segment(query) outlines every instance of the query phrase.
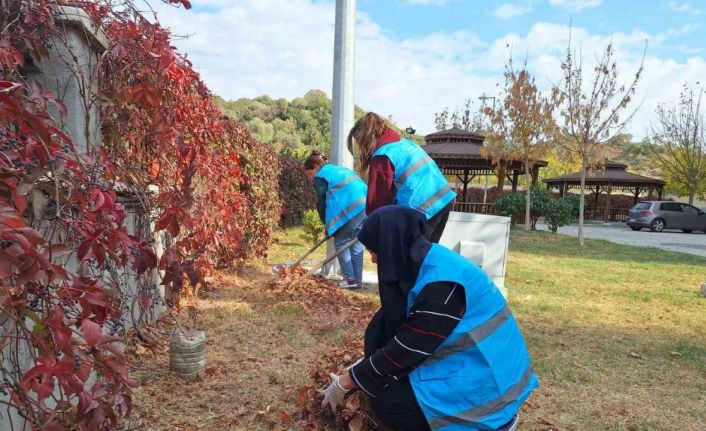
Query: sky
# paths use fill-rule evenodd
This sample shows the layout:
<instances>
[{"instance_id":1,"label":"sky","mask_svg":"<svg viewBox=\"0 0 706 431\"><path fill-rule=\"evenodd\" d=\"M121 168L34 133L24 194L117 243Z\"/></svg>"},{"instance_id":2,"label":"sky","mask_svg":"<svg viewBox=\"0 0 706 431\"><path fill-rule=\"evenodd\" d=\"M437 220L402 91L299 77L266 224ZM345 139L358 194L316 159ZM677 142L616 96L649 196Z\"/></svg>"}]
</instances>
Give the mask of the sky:
<instances>
[{"instance_id":1,"label":"sky","mask_svg":"<svg viewBox=\"0 0 706 431\"><path fill-rule=\"evenodd\" d=\"M661 103L675 103L685 82L696 89L706 77L706 26L706 0L376 0L358 0L356 5L355 104L388 117L402 127L412 126L422 135L433 131L434 114L447 105L452 110L470 98L478 108L481 95L497 96L500 91L506 64L511 55L516 65L525 61L541 90L546 91L560 80L560 64L571 38L572 46L581 54L585 70L590 71L604 48L611 40L616 49L621 82L629 83L638 69L644 54L644 72L631 108L638 110L626 129L638 139L647 135L657 106ZM175 46L186 55L212 91L226 99L251 98L266 94L274 98L303 96L309 89L320 89L331 95L335 2L326 0L192 0L193 9L185 10L162 5L156 5L159 22L172 30Z\"/></svg>"}]
</instances>

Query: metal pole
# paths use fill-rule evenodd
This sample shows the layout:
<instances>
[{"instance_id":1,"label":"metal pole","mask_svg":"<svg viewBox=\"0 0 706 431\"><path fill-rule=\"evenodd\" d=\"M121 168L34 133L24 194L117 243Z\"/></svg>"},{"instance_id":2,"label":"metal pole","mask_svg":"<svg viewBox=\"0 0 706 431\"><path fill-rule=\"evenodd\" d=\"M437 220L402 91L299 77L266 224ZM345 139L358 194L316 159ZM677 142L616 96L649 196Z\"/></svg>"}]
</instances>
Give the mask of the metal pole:
<instances>
[{"instance_id":1,"label":"metal pole","mask_svg":"<svg viewBox=\"0 0 706 431\"><path fill-rule=\"evenodd\" d=\"M333 83L332 94L332 129L330 159L331 163L353 169L353 157L346 147L347 134L353 126L354 118L354 62L355 40L355 14L356 0L336 0ZM337 263L333 261L323 269L323 274L332 275L337 272ZM327 258L332 256L336 253L331 239L327 245Z\"/></svg>"}]
</instances>

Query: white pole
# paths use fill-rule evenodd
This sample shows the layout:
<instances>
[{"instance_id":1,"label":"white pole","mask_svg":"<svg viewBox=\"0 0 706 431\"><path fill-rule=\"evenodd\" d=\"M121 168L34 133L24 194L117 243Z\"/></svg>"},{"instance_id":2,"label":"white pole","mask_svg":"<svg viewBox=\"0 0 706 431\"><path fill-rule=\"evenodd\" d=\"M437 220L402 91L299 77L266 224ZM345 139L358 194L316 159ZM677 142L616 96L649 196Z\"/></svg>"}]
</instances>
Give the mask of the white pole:
<instances>
[{"instance_id":1,"label":"white pole","mask_svg":"<svg viewBox=\"0 0 706 431\"><path fill-rule=\"evenodd\" d=\"M336 0L334 53L333 86L332 91L332 127L330 161L334 164L353 169L353 156L348 150L346 144L347 135L353 125L354 119L354 62L355 40L355 0ZM338 271L338 263L334 261L323 269L324 274L332 275ZM336 252L331 239L327 245L327 257L331 256Z\"/></svg>"}]
</instances>

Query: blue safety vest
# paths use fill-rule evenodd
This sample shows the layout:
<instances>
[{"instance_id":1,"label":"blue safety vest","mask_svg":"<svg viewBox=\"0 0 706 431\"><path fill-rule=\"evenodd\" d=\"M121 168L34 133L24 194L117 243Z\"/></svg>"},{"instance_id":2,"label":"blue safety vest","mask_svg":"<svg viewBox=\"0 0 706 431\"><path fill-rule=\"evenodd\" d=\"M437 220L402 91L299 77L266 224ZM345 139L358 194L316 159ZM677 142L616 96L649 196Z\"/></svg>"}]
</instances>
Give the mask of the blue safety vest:
<instances>
[{"instance_id":1,"label":"blue safety vest","mask_svg":"<svg viewBox=\"0 0 706 431\"><path fill-rule=\"evenodd\" d=\"M315 177L320 178L326 181L328 186L326 194L325 228L328 235L332 235L346 223L365 210L367 191L367 186L357 174L351 170L340 166L329 164L325 164L319 170Z\"/></svg>"},{"instance_id":2,"label":"blue safety vest","mask_svg":"<svg viewBox=\"0 0 706 431\"><path fill-rule=\"evenodd\" d=\"M430 219L456 198L456 194L450 187L447 181L436 164L423 149L408 139L400 139L402 140L381 146L373 153L373 157L384 156L390 160L394 170L394 184L396 188L395 204L420 210L426 214L426 218Z\"/></svg>"},{"instance_id":3,"label":"blue safety vest","mask_svg":"<svg viewBox=\"0 0 706 431\"><path fill-rule=\"evenodd\" d=\"M464 286L467 306L464 314L454 331L420 366L410 373L410 381L419 404L432 430L454 431L485 430L498 429L510 421L530 394L540 384L531 366L531 361L519 328L503 296L491 280L479 267L457 254L440 245L433 244L424 260L416 283L408 297L408 315L416 298L429 283L441 281L455 282Z\"/></svg>"}]
</instances>

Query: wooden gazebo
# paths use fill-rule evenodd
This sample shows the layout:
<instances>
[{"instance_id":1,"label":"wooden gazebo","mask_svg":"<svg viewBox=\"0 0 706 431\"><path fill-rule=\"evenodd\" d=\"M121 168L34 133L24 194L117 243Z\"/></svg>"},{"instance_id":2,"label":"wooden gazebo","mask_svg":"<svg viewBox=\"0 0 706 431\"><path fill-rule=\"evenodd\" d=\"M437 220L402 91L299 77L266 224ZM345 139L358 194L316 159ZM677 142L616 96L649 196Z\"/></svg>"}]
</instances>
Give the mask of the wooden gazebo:
<instances>
[{"instance_id":1,"label":"wooden gazebo","mask_svg":"<svg viewBox=\"0 0 706 431\"><path fill-rule=\"evenodd\" d=\"M445 175L454 176L464 185L461 195L454 206L454 211L487 213L492 211L492 204L474 203L466 202L468 184L478 176L496 176L495 165L492 161L482 156L481 151L485 136L479 133L468 131L456 128L446 130L430 134L425 137L426 144L423 148L436 163ZM514 161L507 164L506 177L512 185L512 190L516 192L519 177L524 174L524 164L518 161ZM534 164L532 175L532 181L535 185L538 180L539 169L548 165L546 161L539 161ZM501 187L504 183L505 178L498 178L498 186Z\"/></svg>"},{"instance_id":2,"label":"wooden gazebo","mask_svg":"<svg viewBox=\"0 0 706 431\"><path fill-rule=\"evenodd\" d=\"M585 182L586 190L593 194L593 206L587 210L585 217L589 219L603 218L604 222L611 220L616 221L624 221L627 216L628 208L611 208L611 196L614 191L629 192L633 197L634 204L638 202L641 193L647 192L647 196L652 196L656 190L659 199L661 199L665 181L628 172L627 165L606 159L603 164L592 167L587 174ZM564 197L570 189L580 189L581 172L575 172L570 174L543 180L547 184L547 188L559 191ZM598 197L602 192L606 192L606 202L604 208L598 208Z\"/></svg>"}]
</instances>

